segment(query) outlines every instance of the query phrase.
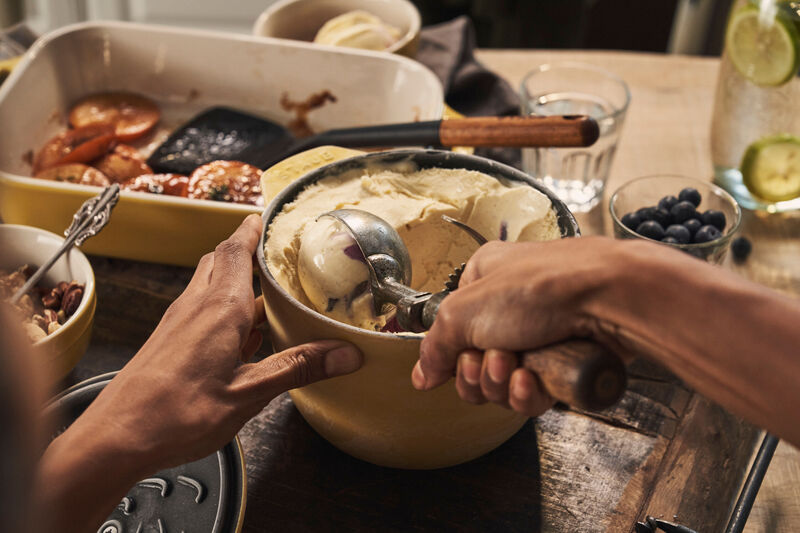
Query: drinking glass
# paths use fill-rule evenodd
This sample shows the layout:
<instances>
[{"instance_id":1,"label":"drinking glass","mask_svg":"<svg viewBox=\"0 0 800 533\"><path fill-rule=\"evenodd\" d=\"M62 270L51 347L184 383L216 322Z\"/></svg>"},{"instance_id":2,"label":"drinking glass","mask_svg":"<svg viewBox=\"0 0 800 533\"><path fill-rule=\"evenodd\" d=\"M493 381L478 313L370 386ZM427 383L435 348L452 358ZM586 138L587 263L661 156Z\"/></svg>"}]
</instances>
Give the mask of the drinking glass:
<instances>
[{"instance_id":1,"label":"drinking glass","mask_svg":"<svg viewBox=\"0 0 800 533\"><path fill-rule=\"evenodd\" d=\"M587 212L600 202L630 100L630 94L627 84L615 74L591 65L571 62L543 64L526 75L521 84L521 111L524 116L561 115L587 115L596 119L599 127L599 137L595 144L589 147L573 148L527 148L522 150L523 170L542 182L563 200L573 212Z\"/></svg>"},{"instance_id":2,"label":"drinking glass","mask_svg":"<svg viewBox=\"0 0 800 533\"><path fill-rule=\"evenodd\" d=\"M800 2L796 0L737 0L732 7L725 32L725 46L718 76L711 130L711 151L716 182L730 192L743 207L778 212L800 209L800 64Z\"/></svg>"}]
</instances>

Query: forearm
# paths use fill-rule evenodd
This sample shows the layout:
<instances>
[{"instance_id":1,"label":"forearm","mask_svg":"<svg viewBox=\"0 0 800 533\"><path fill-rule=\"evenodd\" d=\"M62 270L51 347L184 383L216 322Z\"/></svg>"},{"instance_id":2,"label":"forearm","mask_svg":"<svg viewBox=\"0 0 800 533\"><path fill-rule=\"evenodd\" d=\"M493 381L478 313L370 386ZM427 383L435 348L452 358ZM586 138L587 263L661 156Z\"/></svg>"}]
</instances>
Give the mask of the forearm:
<instances>
[{"instance_id":1,"label":"forearm","mask_svg":"<svg viewBox=\"0 0 800 533\"><path fill-rule=\"evenodd\" d=\"M124 445L114 442L112 426L89 428L74 425L53 441L41 459L37 476L37 492L38 506L42 511L39 516L41 531L58 531L62 533L80 533L95 531L133 485L148 474L141 461L124 449Z\"/></svg>"},{"instance_id":2,"label":"forearm","mask_svg":"<svg viewBox=\"0 0 800 533\"><path fill-rule=\"evenodd\" d=\"M655 359L701 393L739 415L796 444L800 444L800 416L797 411L800 401L800 358L798 339L800 332L800 302L750 282L720 268L714 268L682 254L662 252L653 246L625 245L624 262L618 265L615 281L606 285L590 298L588 308L601 330L618 337L634 352Z\"/></svg>"}]
</instances>

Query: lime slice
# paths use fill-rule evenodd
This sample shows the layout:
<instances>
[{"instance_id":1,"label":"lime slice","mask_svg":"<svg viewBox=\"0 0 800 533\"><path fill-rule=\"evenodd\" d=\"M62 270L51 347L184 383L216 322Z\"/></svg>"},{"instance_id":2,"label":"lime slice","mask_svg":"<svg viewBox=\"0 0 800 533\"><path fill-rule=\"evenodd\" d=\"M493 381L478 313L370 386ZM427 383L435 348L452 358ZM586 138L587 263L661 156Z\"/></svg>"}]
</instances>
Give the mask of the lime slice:
<instances>
[{"instance_id":1,"label":"lime slice","mask_svg":"<svg viewBox=\"0 0 800 533\"><path fill-rule=\"evenodd\" d=\"M777 86L789 81L797 72L800 59L800 36L793 22L778 16L772 18L769 24L762 25L759 19L759 9L753 6L747 5L732 14L726 32L726 47L731 61L740 74L757 85L768 86Z\"/></svg>"},{"instance_id":2,"label":"lime slice","mask_svg":"<svg viewBox=\"0 0 800 533\"><path fill-rule=\"evenodd\" d=\"M769 201L780 201L789 200L800 196L800 138L785 134L765 138L751 144L745 152L740 169L742 173L744 183L752 194Z\"/></svg>"}]
</instances>

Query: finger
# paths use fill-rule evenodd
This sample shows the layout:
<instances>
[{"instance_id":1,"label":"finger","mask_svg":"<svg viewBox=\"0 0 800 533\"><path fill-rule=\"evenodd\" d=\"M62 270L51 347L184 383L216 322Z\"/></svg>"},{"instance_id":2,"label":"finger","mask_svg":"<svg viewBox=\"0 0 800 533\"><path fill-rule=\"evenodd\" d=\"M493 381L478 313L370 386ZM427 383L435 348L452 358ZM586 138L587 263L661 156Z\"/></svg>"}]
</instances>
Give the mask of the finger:
<instances>
[{"instance_id":1,"label":"finger","mask_svg":"<svg viewBox=\"0 0 800 533\"><path fill-rule=\"evenodd\" d=\"M263 336L260 331L254 329L251 332L242 350L241 361L246 362L253 358L253 357L261 346L263 341Z\"/></svg>"},{"instance_id":2,"label":"finger","mask_svg":"<svg viewBox=\"0 0 800 533\"><path fill-rule=\"evenodd\" d=\"M469 298L463 290L458 290L442 301L433 325L423 340L420 347L420 359L412 375L412 383L420 390L429 390L439 386L448 381L456 367L458 355L465 349L472 346L466 339L466 328L471 316Z\"/></svg>"},{"instance_id":3,"label":"finger","mask_svg":"<svg viewBox=\"0 0 800 533\"><path fill-rule=\"evenodd\" d=\"M523 368L517 368L511 375L509 395L509 403L512 409L520 413L533 417L538 416L543 413L552 406L554 402L550 396L545 392L538 379L534 374Z\"/></svg>"},{"instance_id":4,"label":"finger","mask_svg":"<svg viewBox=\"0 0 800 533\"><path fill-rule=\"evenodd\" d=\"M510 407L508 401L510 381L512 373L516 368L519 362L517 356L512 352L501 350L491 349L484 352L483 365L481 371L480 382L482 395L492 402L506 407Z\"/></svg>"},{"instance_id":5,"label":"finger","mask_svg":"<svg viewBox=\"0 0 800 533\"><path fill-rule=\"evenodd\" d=\"M241 366L237 371L239 375L234 386L259 401L266 403L279 394L288 390L300 387L325 379L351 373L360 368L363 362L363 356L357 348L345 341L317 341L297 346L272 355L259 362Z\"/></svg>"},{"instance_id":6,"label":"finger","mask_svg":"<svg viewBox=\"0 0 800 533\"><path fill-rule=\"evenodd\" d=\"M494 258L503 254L510 244L499 241L490 241L482 246L469 258L466 264L465 269L459 281L459 287L463 287L476 280L481 278L484 273L490 269Z\"/></svg>"},{"instance_id":7,"label":"finger","mask_svg":"<svg viewBox=\"0 0 800 533\"><path fill-rule=\"evenodd\" d=\"M266 314L265 304L263 294L254 299L254 313L253 326L256 327L266 322L267 319Z\"/></svg>"},{"instance_id":8,"label":"finger","mask_svg":"<svg viewBox=\"0 0 800 533\"><path fill-rule=\"evenodd\" d=\"M252 293L252 278L253 274L252 257L259 242L261 229L261 219L259 215L253 214L248 216L232 235L217 246L214 252L214 266L211 279L211 285L224 286L234 294L241 294L242 288Z\"/></svg>"},{"instance_id":9,"label":"finger","mask_svg":"<svg viewBox=\"0 0 800 533\"><path fill-rule=\"evenodd\" d=\"M468 350L461 353L458 358L456 373L456 389L461 399L474 404L482 404L487 401L481 391L480 379L482 360L482 353L476 350Z\"/></svg>"}]
</instances>

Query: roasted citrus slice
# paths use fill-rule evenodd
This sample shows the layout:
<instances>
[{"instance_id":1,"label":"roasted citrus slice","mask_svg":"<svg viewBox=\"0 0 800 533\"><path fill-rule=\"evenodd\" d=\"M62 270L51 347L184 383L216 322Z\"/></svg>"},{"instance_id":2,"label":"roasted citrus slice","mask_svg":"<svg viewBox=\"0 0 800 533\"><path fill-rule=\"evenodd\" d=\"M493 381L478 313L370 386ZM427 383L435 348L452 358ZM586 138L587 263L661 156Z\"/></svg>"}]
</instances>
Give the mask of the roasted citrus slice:
<instances>
[{"instance_id":1,"label":"roasted citrus slice","mask_svg":"<svg viewBox=\"0 0 800 533\"><path fill-rule=\"evenodd\" d=\"M120 144L115 147L113 151L92 163L93 166L105 174L114 182L123 183L143 174L152 174L152 169L146 164L145 159L138 150L128 145Z\"/></svg>"},{"instance_id":2,"label":"roasted citrus slice","mask_svg":"<svg viewBox=\"0 0 800 533\"><path fill-rule=\"evenodd\" d=\"M792 199L800 196L800 138L790 135L783 134L764 138L750 145L745 152L740 169L742 173L743 181L750 192L756 196L769 201L783 201Z\"/></svg>"},{"instance_id":3,"label":"roasted citrus slice","mask_svg":"<svg viewBox=\"0 0 800 533\"><path fill-rule=\"evenodd\" d=\"M101 171L81 163L71 163L51 167L34 175L34 177L49 180L104 187L110 185L110 180Z\"/></svg>"},{"instance_id":4,"label":"roasted citrus slice","mask_svg":"<svg viewBox=\"0 0 800 533\"><path fill-rule=\"evenodd\" d=\"M140 192L145 192L175 196L187 197L189 178L183 175L167 173L165 174L142 174L126 182L122 185L123 189Z\"/></svg>"},{"instance_id":5,"label":"roasted citrus slice","mask_svg":"<svg viewBox=\"0 0 800 533\"><path fill-rule=\"evenodd\" d=\"M78 101L71 109L69 115L69 121L72 126L77 127L100 124L114 126L117 138L124 142L135 139L143 135L153 128L160 118L160 112L157 104L148 98L136 94L124 92L111 92L90 95Z\"/></svg>"},{"instance_id":6,"label":"roasted citrus slice","mask_svg":"<svg viewBox=\"0 0 800 533\"><path fill-rule=\"evenodd\" d=\"M189 183L189 198L204 199L258 205L263 205L260 180L261 170L254 166L238 161L218 160L206 164L199 167L192 172Z\"/></svg>"},{"instance_id":7,"label":"roasted citrus slice","mask_svg":"<svg viewBox=\"0 0 800 533\"><path fill-rule=\"evenodd\" d=\"M113 145L115 138L113 127L106 125L92 125L68 130L50 139L40 150L36 155L33 162L33 173L37 174L43 170L58 165L70 163L85 163L103 156Z\"/></svg>"}]
</instances>

